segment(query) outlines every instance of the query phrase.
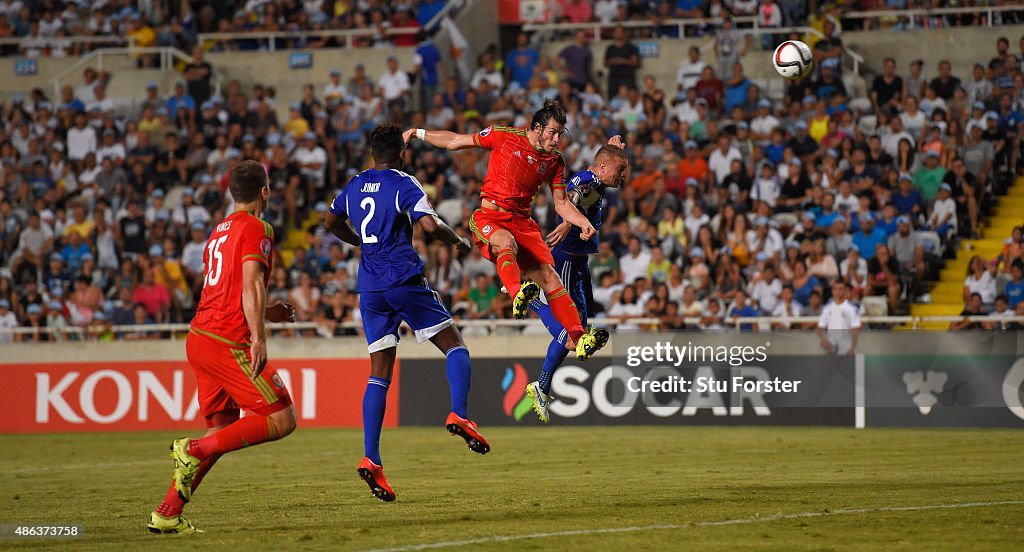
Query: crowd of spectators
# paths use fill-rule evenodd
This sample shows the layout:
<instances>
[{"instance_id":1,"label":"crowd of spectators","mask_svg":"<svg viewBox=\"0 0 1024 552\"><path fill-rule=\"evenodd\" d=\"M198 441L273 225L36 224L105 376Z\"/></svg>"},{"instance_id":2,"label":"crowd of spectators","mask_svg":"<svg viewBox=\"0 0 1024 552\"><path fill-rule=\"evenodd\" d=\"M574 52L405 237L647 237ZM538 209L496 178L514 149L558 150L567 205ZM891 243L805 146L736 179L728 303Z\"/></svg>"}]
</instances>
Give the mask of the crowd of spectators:
<instances>
[{"instance_id":1,"label":"crowd of spectators","mask_svg":"<svg viewBox=\"0 0 1024 552\"><path fill-rule=\"evenodd\" d=\"M346 46L365 47L414 46L416 30L424 29L443 8L449 0L229 0L216 2L111 0L95 1L66 1L0 0L0 39L19 39L0 46L0 55L49 56L59 57L74 55L127 38L138 46L171 46L187 52L196 46L200 33L285 33L273 38L218 39L202 46L222 50L303 49ZM841 19L845 28L906 30L987 24L1013 24L1024 21L1024 11L998 11L990 23L984 10L952 14L907 14L905 10L953 7L969 7L973 4L948 0L869 0L813 3L801 0L546 0L544 13L548 22L572 23L650 20L651 26L635 28L642 37L679 38L679 26L663 23L670 19L739 17L756 19L761 28L805 26L824 12ZM306 35L304 31L361 30L352 41L340 36ZM685 31L688 36L715 34L716 25L689 25ZM892 10L892 16L845 19L849 12ZM75 40L82 37L102 39L98 41ZM741 26L752 26L746 18Z\"/></svg>"},{"instance_id":2,"label":"crowd of spectators","mask_svg":"<svg viewBox=\"0 0 1024 552\"><path fill-rule=\"evenodd\" d=\"M444 8L447 0L228 0L215 2L111 0L94 1L78 0L66 1L0 0L0 39L19 39L0 46L0 54L33 57L79 55L95 47L103 47L127 38L139 47L173 47L189 52L196 46L200 33L284 32L334 30L365 30L351 43L338 36L281 36L274 38L223 40L211 46L216 50L302 49L345 46L374 47L414 46L416 31L425 26ZM74 40L81 37L97 39L92 41ZM405 33L389 32L407 28Z\"/></svg>"},{"instance_id":3,"label":"crowd of spectators","mask_svg":"<svg viewBox=\"0 0 1024 552\"><path fill-rule=\"evenodd\" d=\"M557 97L568 112L569 125L561 145L570 172L585 169L599 146L618 133L628 145L631 170L622 189L607 192L600 251L591 261L594 315L624 319L655 318L661 328L723 327L732 316L770 314L785 328L789 317L819 314L837 280L848 284L857 303L871 297L890 313L902 310L931 270L941 247L978 231L978 222L1004 178L1018 171L1020 142L1017 125L1024 117L1023 39L1019 53L1000 38L993 59L975 66L897 67L891 59L871 85L870 109L853 109L841 78L842 39L826 24L827 38L814 45L817 71L789 87L783 98L767 98L745 74L727 28L719 31L713 60L695 50L680 63L677 83L661 83L643 72L628 30L616 28L601 81L585 34L552 58L541 54L524 34L504 56L493 46L480 55L471 79L437 78L437 52L426 35L418 37L416 67L403 67L392 57L385 67L359 68L350 76L335 70L303 88L303 97L278 121L273 88L226 83L222 96L210 96L209 71L199 56L170 92L152 85L136 113L115 113L104 91L112 76L88 69L82 85L50 100L40 90L4 103L0 152L0 327L20 325L39 330L18 339L51 339L42 328L85 327L92 336L109 339L111 325L190 321L201 287L206 235L232 208L226 177L239 159L259 159L267 165L272 191L265 219L274 226L279 247L269 285L270 298L294 303L299 321L319 323L318 335L352 334L359 317L355 283L360 253L329 234L320 220L335 192L366 163L365 136L379 120L392 119L412 126L472 133L491 125L524 126L545 98ZM449 247L416 234L415 244L425 260L427 275L457 316L467 319L510 318L509 299L499 292L493 265L474 252L460 259ZM421 181L439 213L465 236L486 168L486 151L444 152L415 141L406 153L406 169ZM978 287L982 310L995 309L1009 282L1017 286L1022 237L1016 234L999 260L979 260ZM549 195L538 195L532 213L546 232L556 221ZM124 338L159 337L158 332L138 331Z\"/></svg>"}]
</instances>

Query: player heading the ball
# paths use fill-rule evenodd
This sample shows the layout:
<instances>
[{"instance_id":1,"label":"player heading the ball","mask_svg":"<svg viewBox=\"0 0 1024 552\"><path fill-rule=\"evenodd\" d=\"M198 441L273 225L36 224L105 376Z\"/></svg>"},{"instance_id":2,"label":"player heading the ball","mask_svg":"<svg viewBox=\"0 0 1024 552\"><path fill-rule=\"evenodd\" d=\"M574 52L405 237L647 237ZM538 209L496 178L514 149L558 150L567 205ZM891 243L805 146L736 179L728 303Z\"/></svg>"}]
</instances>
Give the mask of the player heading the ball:
<instances>
[{"instance_id":1,"label":"player heading the ball","mask_svg":"<svg viewBox=\"0 0 1024 552\"><path fill-rule=\"evenodd\" d=\"M542 288L546 295L553 315L567 331L566 349L575 349L577 359L586 360L608 343L608 332L603 329L585 330L576 307L554 268L554 260L536 222L531 218L530 207L541 186L546 183L551 186L556 213L579 230L581 240L589 240L596 232L593 223L566 198L565 160L556 147L565 129L566 113L557 100L548 100L533 116L528 128L488 127L475 134L458 134L448 131L409 129L402 135L407 143L414 137L436 147L454 150L481 148L492 150L481 192L481 207L470 217L470 226L482 256L496 264L498 276L513 300L513 315L520 320L528 316L530 302L537 299ZM527 279L523 282L522 274L525 270Z\"/></svg>"}]
</instances>

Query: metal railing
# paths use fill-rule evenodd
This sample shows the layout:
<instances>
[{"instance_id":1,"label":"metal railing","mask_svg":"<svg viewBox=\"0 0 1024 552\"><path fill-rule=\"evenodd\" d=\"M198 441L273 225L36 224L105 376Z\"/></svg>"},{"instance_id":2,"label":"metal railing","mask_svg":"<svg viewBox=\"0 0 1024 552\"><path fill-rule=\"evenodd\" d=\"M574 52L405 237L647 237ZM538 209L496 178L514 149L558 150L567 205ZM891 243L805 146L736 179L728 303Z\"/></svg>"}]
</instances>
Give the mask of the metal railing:
<instances>
[{"instance_id":1,"label":"metal railing","mask_svg":"<svg viewBox=\"0 0 1024 552\"><path fill-rule=\"evenodd\" d=\"M112 57L154 55L158 56L158 65L152 69L164 72L176 70L176 62L190 63L193 59L190 55L175 48L169 47L131 47L127 48L103 48L91 51L55 75L51 81L54 97L59 98L61 85L68 76L80 72L85 66L94 66L101 71L105 69L105 59ZM211 80L214 88L214 95L220 95L221 81L220 73L215 68Z\"/></svg>"},{"instance_id":2,"label":"metal railing","mask_svg":"<svg viewBox=\"0 0 1024 552\"><path fill-rule=\"evenodd\" d=\"M523 31L534 32L549 32L587 30L594 40L602 40L602 31L612 29L619 26L626 28L647 28L676 27L680 36L684 36L687 29L703 27L707 25L721 25L723 18L675 18L654 22L652 20L616 21L605 23L600 21L581 23L528 23L523 26ZM753 24L756 29L758 22L758 18L754 16L732 18L735 25ZM736 30L749 30L749 28L741 29Z\"/></svg>"},{"instance_id":3,"label":"metal railing","mask_svg":"<svg viewBox=\"0 0 1024 552\"><path fill-rule=\"evenodd\" d=\"M172 338L188 333L190 324L146 324L142 325L120 325L108 326L98 329L94 327L68 326L62 328L34 327L0 328L0 335L60 334L64 336L75 336L78 340L109 334L122 336L136 334L155 336L166 334ZM949 315L906 316L862 316L861 321L863 325L906 326L917 330L924 323L949 323L963 321L996 324L1000 329L1011 323L1024 323L1024 316L993 317L986 315L965 316ZM722 326L738 329L749 326L759 329L773 329L776 324L785 326L815 324L820 320L817 316L783 317L723 317ZM512 328L523 329L527 327L544 328L539 320L489 319L485 320L461 320L456 323L461 329L484 329L493 334L500 328ZM591 320L597 326L615 328L626 325L649 329L661 327L662 319L653 317L624 318L602 318ZM320 336L332 334L329 329L314 322L269 323L265 326L272 332L291 331L297 336L306 331L316 331ZM697 328L702 327L703 319L699 317L683 317L683 323L690 327ZM359 330L363 326L357 321L349 321L336 325L342 328Z\"/></svg>"},{"instance_id":4,"label":"metal railing","mask_svg":"<svg viewBox=\"0 0 1024 552\"><path fill-rule=\"evenodd\" d=\"M33 48L38 48L42 49L60 47L66 48L78 44L88 45L103 44L126 44L130 47L134 46L135 37L130 37L118 35L104 35L100 36L88 35L75 35L71 36L60 36L38 37L28 36L20 37L0 38L0 46L17 46L24 49Z\"/></svg>"},{"instance_id":5,"label":"metal railing","mask_svg":"<svg viewBox=\"0 0 1024 552\"><path fill-rule=\"evenodd\" d=\"M996 26L997 15L1008 12L1024 12L1024 5L997 5L950 8L929 8L890 10L853 11L841 14L840 18L844 20L905 17L913 18L918 17L938 17L950 15L983 14L982 26Z\"/></svg>"},{"instance_id":6,"label":"metal railing","mask_svg":"<svg viewBox=\"0 0 1024 552\"><path fill-rule=\"evenodd\" d=\"M380 31L371 29L274 31L225 32L203 33L198 35L198 42L206 47L211 43L231 42L246 40L250 41L254 40L266 44L266 50L272 52L277 50L277 40L286 40L320 38L344 38L344 47L351 48L356 46L355 41L359 38L375 38L382 33L387 36L415 35L422 29L418 27L391 28Z\"/></svg>"}]
</instances>

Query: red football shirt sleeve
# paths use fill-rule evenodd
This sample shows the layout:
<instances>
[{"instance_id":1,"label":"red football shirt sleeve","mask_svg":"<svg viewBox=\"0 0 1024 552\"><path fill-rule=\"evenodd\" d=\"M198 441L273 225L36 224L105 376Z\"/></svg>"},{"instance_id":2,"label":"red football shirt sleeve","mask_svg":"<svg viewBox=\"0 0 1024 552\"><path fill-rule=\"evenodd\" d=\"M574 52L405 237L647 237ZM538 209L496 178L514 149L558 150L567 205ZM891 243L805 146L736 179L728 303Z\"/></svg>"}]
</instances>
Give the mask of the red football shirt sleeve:
<instances>
[{"instance_id":1,"label":"red football shirt sleeve","mask_svg":"<svg viewBox=\"0 0 1024 552\"><path fill-rule=\"evenodd\" d=\"M560 154L554 167L551 170L552 175L551 184L552 189L558 189L565 190L566 186L565 167L564 160Z\"/></svg>"},{"instance_id":2,"label":"red football shirt sleeve","mask_svg":"<svg viewBox=\"0 0 1024 552\"><path fill-rule=\"evenodd\" d=\"M474 143L479 147L491 150L496 149L501 143L504 133L498 130L494 127L488 127L483 129L474 135Z\"/></svg>"},{"instance_id":3,"label":"red football shirt sleeve","mask_svg":"<svg viewBox=\"0 0 1024 552\"><path fill-rule=\"evenodd\" d=\"M260 219L256 219L244 226L240 242L240 252L243 265L247 260L253 260L263 263L269 270L274 240L273 228L270 224Z\"/></svg>"}]
</instances>

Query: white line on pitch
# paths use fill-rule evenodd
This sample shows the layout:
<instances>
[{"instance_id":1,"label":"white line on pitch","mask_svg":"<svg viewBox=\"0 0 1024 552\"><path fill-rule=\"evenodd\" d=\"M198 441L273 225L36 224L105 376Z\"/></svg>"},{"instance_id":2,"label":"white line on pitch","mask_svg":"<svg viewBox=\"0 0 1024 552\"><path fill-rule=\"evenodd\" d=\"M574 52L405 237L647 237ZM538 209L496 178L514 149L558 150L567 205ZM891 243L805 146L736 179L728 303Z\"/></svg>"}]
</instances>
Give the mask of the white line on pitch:
<instances>
[{"instance_id":1,"label":"white line on pitch","mask_svg":"<svg viewBox=\"0 0 1024 552\"><path fill-rule=\"evenodd\" d=\"M665 524L614 528L584 529L520 535L500 535L463 540L418 544L375 550L375 552L408 552L431 549L517 541L521 540L622 533L652 530L664 530L749 524L806 518L826 517L842 515L948 509L956 509L1024 504L1024 500L998 501L943 504L933 505L881 507L875 508L839 509L830 511L806 512L759 517L741 518L717 521L710 521L680 524Z\"/></svg>"}]
</instances>

